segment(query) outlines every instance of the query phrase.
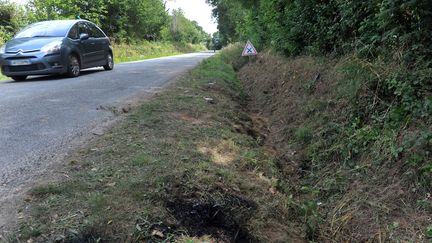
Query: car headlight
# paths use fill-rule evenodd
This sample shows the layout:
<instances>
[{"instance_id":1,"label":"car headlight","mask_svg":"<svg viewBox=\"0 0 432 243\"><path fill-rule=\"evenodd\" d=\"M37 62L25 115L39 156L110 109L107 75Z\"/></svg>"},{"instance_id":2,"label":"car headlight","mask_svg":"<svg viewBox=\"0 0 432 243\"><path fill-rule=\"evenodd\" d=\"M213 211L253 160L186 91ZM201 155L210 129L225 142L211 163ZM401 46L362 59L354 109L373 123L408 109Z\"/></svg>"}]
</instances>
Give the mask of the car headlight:
<instances>
[{"instance_id":1,"label":"car headlight","mask_svg":"<svg viewBox=\"0 0 432 243\"><path fill-rule=\"evenodd\" d=\"M5 52L5 45L4 45L0 47L0 54L4 54Z\"/></svg>"},{"instance_id":2,"label":"car headlight","mask_svg":"<svg viewBox=\"0 0 432 243\"><path fill-rule=\"evenodd\" d=\"M62 41L55 41L48 44L47 44L41 48L41 52L45 53L46 54L51 54L60 52L61 47L62 43Z\"/></svg>"}]
</instances>

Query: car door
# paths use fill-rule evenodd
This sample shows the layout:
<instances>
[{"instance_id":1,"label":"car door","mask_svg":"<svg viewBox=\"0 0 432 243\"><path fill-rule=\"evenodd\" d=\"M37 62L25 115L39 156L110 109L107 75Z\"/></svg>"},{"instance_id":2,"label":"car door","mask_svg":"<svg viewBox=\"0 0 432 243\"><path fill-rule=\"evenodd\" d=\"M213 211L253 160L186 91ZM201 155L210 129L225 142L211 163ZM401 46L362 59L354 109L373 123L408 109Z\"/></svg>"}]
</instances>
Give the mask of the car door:
<instances>
[{"instance_id":1,"label":"car door","mask_svg":"<svg viewBox=\"0 0 432 243\"><path fill-rule=\"evenodd\" d=\"M86 68L94 66L97 61L98 57L97 56L98 52L96 47L96 42L94 38L91 38L91 32L86 22L80 22L78 23L79 35L85 34L89 35L89 38L84 40L80 40L80 44L82 49L83 50L81 64L82 62L82 68Z\"/></svg>"},{"instance_id":2,"label":"car door","mask_svg":"<svg viewBox=\"0 0 432 243\"><path fill-rule=\"evenodd\" d=\"M69 30L68 37L70 39L71 47L71 52L73 51L78 53L80 59L83 59L83 54L85 54L85 51L82 44L81 39L80 41L79 28L78 23L77 23Z\"/></svg>"},{"instance_id":3,"label":"car door","mask_svg":"<svg viewBox=\"0 0 432 243\"><path fill-rule=\"evenodd\" d=\"M95 24L88 22L86 22L86 24L90 33L90 38L92 41L92 43L94 43L92 47L92 51L94 51L94 61L93 65L98 66L107 64L106 63L106 49L105 47L107 43L106 42L108 41L106 36L105 35Z\"/></svg>"}]
</instances>

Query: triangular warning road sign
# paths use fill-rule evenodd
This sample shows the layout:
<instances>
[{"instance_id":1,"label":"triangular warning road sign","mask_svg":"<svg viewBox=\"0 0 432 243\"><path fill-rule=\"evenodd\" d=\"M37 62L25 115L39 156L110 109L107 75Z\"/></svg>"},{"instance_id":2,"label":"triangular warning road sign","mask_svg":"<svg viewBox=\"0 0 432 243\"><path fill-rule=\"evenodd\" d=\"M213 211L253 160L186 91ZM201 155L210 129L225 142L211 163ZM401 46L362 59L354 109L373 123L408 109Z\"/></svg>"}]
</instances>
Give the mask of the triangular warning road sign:
<instances>
[{"instance_id":1,"label":"triangular warning road sign","mask_svg":"<svg viewBox=\"0 0 432 243\"><path fill-rule=\"evenodd\" d=\"M243 51L242 56L253 56L258 54L258 53L252 43L248 40L246 45Z\"/></svg>"}]
</instances>

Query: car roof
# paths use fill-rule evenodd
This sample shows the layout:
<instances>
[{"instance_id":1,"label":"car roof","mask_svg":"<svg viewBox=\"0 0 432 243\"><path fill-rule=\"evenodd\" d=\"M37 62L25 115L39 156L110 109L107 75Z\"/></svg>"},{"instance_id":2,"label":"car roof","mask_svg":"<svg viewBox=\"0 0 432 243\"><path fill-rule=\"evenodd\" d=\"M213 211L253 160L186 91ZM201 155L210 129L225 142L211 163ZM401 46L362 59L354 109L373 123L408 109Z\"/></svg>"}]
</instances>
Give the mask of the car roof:
<instances>
[{"instance_id":1,"label":"car roof","mask_svg":"<svg viewBox=\"0 0 432 243\"><path fill-rule=\"evenodd\" d=\"M75 20L51 20L36 22L37 23L54 22L52 23L58 22L60 24L68 24L72 25L76 23L82 21L89 22L91 22L83 19L77 19Z\"/></svg>"},{"instance_id":2,"label":"car roof","mask_svg":"<svg viewBox=\"0 0 432 243\"><path fill-rule=\"evenodd\" d=\"M93 22L83 19L75 19L73 20L51 20L41 21L33 23L33 24L42 23L47 23L49 22L54 23L58 23L60 25L69 25L71 27L75 24L79 22L86 22L95 24Z\"/></svg>"}]
</instances>

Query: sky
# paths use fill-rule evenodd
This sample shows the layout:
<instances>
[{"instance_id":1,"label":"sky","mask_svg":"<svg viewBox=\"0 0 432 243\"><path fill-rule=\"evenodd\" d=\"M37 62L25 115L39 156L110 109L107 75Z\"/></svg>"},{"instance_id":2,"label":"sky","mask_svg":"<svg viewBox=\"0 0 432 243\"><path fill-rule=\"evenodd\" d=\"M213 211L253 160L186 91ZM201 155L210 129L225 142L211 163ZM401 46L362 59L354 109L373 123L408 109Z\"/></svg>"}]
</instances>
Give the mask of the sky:
<instances>
[{"instance_id":1,"label":"sky","mask_svg":"<svg viewBox=\"0 0 432 243\"><path fill-rule=\"evenodd\" d=\"M181 8L185 13L185 15L188 19L197 21L202 28L208 33L213 33L217 31L217 25L212 18L212 10L211 6L206 3L205 0L167 0L166 5L169 10Z\"/></svg>"},{"instance_id":2,"label":"sky","mask_svg":"<svg viewBox=\"0 0 432 243\"><path fill-rule=\"evenodd\" d=\"M181 8L185 13L185 15L188 19L197 21L203 28L206 32L211 34L217 31L217 25L212 18L212 7L206 4L205 0L166 0L166 4L167 8L171 10ZM11 0L14 2L21 3L25 3L29 0Z\"/></svg>"}]
</instances>

